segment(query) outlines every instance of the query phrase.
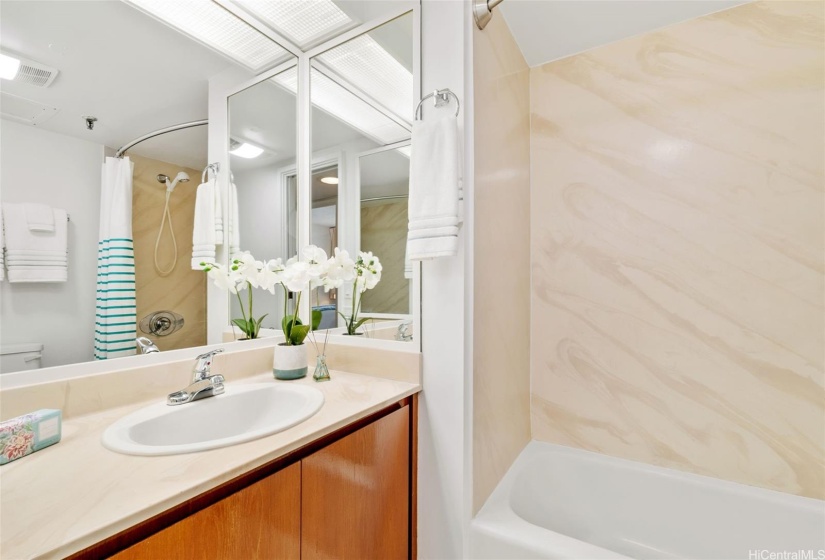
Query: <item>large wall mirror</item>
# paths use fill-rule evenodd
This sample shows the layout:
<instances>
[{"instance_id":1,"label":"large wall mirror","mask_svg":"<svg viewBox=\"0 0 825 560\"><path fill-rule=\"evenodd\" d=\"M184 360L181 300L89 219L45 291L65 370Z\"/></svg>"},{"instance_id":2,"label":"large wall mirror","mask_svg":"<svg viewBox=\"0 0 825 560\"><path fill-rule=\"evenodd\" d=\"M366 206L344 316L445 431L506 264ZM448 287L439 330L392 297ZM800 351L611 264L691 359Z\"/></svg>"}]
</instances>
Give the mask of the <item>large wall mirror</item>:
<instances>
[{"instance_id":1,"label":"large wall mirror","mask_svg":"<svg viewBox=\"0 0 825 560\"><path fill-rule=\"evenodd\" d=\"M207 283L203 272L192 268L196 195L207 163L208 99L211 79L228 74L245 81L296 58L292 54L217 3L197 0L61 1L0 2L0 47L4 72L0 87L0 161L1 203L12 219L5 221L5 277L0 283L0 373L134 355L138 350L134 339L142 335L161 352L207 344ZM129 245L111 245L111 254L99 254L100 224L117 213L101 201L103 160L136 138L180 124L200 121L198 125L148 138L124 152L132 188L129 214L117 218L131 230ZM272 108L253 106L255 92L249 92L251 113L239 137L271 148L270 159L295 153L294 93L289 123L276 121ZM49 231L31 230L30 212L46 212ZM269 126L290 131L281 141L263 130ZM236 172L253 176L258 170L251 165ZM7 63L17 70L6 75ZM117 263L104 269L100 263Z\"/></svg>"},{"instance_id":2,"label":"large wall mirror","mask_svg":"<svg viewBox=\"0 0 825 560\"><path fill-rule=\"evenodd\" d=\"M289 63L286 68L277 68L263 79L230 96L228 101L229 139L229 168L231 188L238 200L239 248L262 260L278 259L285 261L297 251L297 172L296 161L297 141L296 137L297 123L297 66ZM272 294L265 290L255 290L252 313L257 317L264 316L262 329L279 329L285 312L290 313L294 310L292 300L286 300L282 289ZM242 317L241 300L233 295L230 300L230 318ZM233 338L244 336L236 329L232 329ZM242 304L249 305L245 298Z\"/></svg>"},{"instance_id":3,"label":"large wall mirror","mask_svg":"<svg viewBox=\"0 0 825 560\"><path fill-rule=\"evenodd\" d=\"M351 284L325 294L320 288L314 296L314 306L334 314L337 330L346 332L346 318L354 314L367 320L356 334L363 337L407 341L413 340L418 273L406 258L407 200L409 181L409 142L415 104L415 63L414 14L409 12L328 48L311 58L310 85L312 129L311 179L311 242L330 252L337 246L356 256L363 251L378 257L383 268L381 281L374 287L360 294Z\"/></svg>"}]
</instances>

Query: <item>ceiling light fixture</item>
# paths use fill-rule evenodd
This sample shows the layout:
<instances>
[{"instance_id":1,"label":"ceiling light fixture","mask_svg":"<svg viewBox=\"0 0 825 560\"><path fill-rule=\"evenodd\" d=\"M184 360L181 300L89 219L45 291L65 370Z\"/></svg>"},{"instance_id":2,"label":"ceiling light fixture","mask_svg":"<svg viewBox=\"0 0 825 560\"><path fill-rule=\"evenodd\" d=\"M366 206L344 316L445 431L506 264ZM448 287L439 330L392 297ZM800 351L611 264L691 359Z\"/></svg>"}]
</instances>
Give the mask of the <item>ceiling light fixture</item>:
<instances>
[{"instance_id":1,"label":"ceiling light fixture","mask_svg":"<svg viewBox=\"0 0 825 560\"><path fill-rule=\"evenodd\" d=\"M132 5L163 22L240 63L256 72L274 64L288 54L285 50L261 33L214 2L198 0L126 0Z\"/></svg>"},{"instance_id":2,"label":"ceiling light fixture","mask_svg":"<svg viewBox=\"0 0 825 560\"><path fill-rule=\"evenodd\" d=\"M264 151L262 148L245 142L241 143L233 140L231 144L229 153L242 158L251 159L255 158L261 155Z\"/></svg>"},{"instance_id":3,"label":"ceiling light fixture","mask_svg":"<svg viewBox=\"0 0 825 560\"><path fill-rule=\"evenodd\" d=\"M338 177L324 177L319 180L323 183L330 185L338 185L339 181Z\"/></svg>"},{"instance_id":4,"label":"ceiling light fixture","mask_svg":"<svg viewBox=\"0 0 825 560\"><path fill-rule=\"evenodd\" d=\"M14 80L17 75L20 68L21 62L19 59L0 53L0 78L8 80Z\"/></svg>"},{"instance_id":5,"label":"ceiling light fixture","mask_svg":"<svg viewBox=\"0 0 825 560\"><path fill-rule=\"evenodd\" d=\"M270 0L239 0L240 4L247 8L275 29L286 36L303 49L318 39L349 26L354 22L331 0L279 0L274 2Z\"/></svg>"}]
</instances>

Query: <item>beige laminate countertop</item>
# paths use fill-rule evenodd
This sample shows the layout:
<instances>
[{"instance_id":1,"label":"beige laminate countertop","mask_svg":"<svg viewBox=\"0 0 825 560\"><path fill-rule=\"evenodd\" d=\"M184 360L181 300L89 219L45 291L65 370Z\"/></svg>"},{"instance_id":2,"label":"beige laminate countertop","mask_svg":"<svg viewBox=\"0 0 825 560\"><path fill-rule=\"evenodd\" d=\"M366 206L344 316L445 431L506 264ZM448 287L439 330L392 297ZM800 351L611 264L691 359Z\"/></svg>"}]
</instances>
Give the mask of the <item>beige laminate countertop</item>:
<instances>
[{"instance_id":1,"label":"beige laminate countertop","mask_svg":"<svg viewBox=\"0 0 825 560\"><path fill-rule=\"evenodd\" d=\"M157 400L139 403L76 417L64 421L62 439L60 443L3 466L0 476L0 556L4 560L24 558L61 558L85 548L221 484L419 391L419 384L332 370L330 382L316 383L309 376L301 380L285 382L313 385L324 393L325 401L320 411L308 420L285 431L260 439L228 447L190 454L153 457L129 456L110 451L101 445L101 435L110 424L123 416ZM275 381L270 372L227 383L227 391L234 385Z\"/></svg>"}]
</instances>

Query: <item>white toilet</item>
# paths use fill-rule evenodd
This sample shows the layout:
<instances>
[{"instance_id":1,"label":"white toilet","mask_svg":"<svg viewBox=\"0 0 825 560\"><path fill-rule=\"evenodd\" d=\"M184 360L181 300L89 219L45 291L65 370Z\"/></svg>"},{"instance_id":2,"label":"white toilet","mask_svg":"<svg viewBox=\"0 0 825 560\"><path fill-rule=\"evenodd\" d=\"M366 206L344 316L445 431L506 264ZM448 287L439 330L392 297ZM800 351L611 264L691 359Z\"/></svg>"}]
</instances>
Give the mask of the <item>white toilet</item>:
<instances>
[{"instance_id":1,"label":"white toilet","mask_svg":"<svg viewBox=\"0 0 825 560\"><path fill-rule=\"evenodd\" d=\"M20 371L25 370L39 369L41 366L41 360L43 347L43 343L24 343L20 344L4 345L0 346L0 374Z\"/></svg>"}]
</instances>

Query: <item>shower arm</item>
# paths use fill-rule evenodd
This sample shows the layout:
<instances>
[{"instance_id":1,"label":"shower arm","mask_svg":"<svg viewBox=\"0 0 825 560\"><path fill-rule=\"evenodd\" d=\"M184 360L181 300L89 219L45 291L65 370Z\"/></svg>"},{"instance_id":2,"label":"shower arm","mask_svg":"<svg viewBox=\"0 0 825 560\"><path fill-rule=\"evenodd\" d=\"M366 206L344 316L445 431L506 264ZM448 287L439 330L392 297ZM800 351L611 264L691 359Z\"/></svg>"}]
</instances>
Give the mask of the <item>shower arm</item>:
<instances>
[{"instance_id":1,"label":"shower arm","mask_svg":"<svg viewBox=\"0 0 825 560\"><path fill-rule=\"evenodd\" d=\"M492 18L492 10L504 0L473 0L473 14L476 25L481 30L483 30Z\"/></svg>"},{"instance_id":2,"label":"shower arm","mask_svg":"<svg viewBox=\"0 0 825 560\"><path fill-rule=\"evenodd\" d=\"M179 130L200 126L208 125L208 119L204 119L200 120L194 121L174 125L154 131L135 139L119 148L116 152L115 157L121 158L127 150L144 141L160 135Z\"/></svg>"}]
</instances>

